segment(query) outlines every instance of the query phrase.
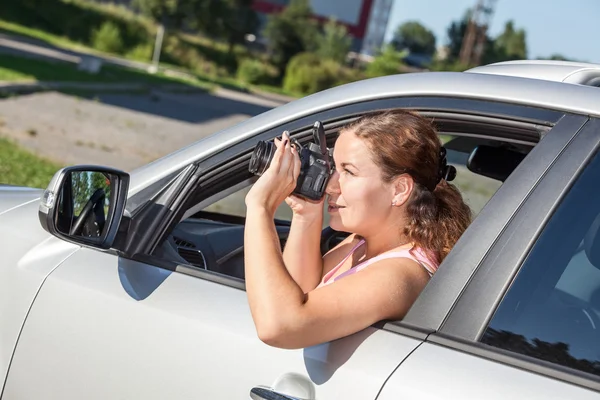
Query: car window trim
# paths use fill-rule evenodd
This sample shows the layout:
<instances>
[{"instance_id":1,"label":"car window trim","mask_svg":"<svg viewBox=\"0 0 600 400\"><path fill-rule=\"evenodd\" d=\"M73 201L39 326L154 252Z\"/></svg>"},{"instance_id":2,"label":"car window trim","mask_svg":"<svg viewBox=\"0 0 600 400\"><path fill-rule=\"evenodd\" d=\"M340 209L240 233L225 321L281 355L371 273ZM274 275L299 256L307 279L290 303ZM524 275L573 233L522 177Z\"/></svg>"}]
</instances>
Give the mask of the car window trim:
<instances>
[{"instance_id":1,"label":"car window trim","mask_svg":"<svg viewBox=\"0 0 600 400\"><path fill-rule=\"evenodd\" d=\"M479 340L497 308L545 226L564 197L600 147L600 137L597 133L600 128L600 120L596 119L588 122L581 128L550 166L519 208L489 251L458 299L441 327L440 332L467 340ZM565 177L565 172L572 174ZM527 216L527 223L523 224Z\"/></svg>"},{"instance_id":2,"label":"car window trim","mask_svg":"<svg viewBox=\"0 0 600 400\"><path fill-rule=\"evenodd\" d=\"M439 267L437 272L414 303L404 319L405 322L439 331L446 319L461 297L467 284L471 281L493 247L523 203L558 157L587 120L586 116L565 115L537 146L535 146L526 159L517 167L517 171L528 171L524 173L512 174L491 198ZM470 318L468 312L463 318Z\"/></svg>"}]
</instances>

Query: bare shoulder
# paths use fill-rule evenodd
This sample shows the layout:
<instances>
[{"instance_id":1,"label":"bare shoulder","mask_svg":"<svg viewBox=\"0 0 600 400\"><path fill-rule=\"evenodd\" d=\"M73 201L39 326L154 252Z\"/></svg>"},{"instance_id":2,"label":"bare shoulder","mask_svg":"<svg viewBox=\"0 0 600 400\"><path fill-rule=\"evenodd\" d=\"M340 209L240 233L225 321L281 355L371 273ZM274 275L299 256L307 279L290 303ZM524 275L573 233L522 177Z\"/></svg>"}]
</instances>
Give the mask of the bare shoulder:
<instances>
[{"instance_id":1,"label":"bare shoulder","mask_svg":"<svg viewBox=\"0 0 600 400\"><path fill-rule=\"evenodd\" d=\"M343 260L345 256L349 253L354 246L359 243L360 239L356 234L351 234L332 249L327 252L323 257L323 276L333 269L337 264Z\"/></svg>"},{"instance_id":2,"label":"bare shoulder","mask_svg":"<svg viewBox=\"0 0 600 400\"><path fill-rule=\"evenodd\" d=\"M326 325L330 330L343 329L343 334L349 334L381 320L401 320L429 281L429 275L425 269L414 260L406 258L392 258L378 261L359 271L329 285L323 286L308 293L306 305L310 319Z\"/></svg>"}]
</instances>

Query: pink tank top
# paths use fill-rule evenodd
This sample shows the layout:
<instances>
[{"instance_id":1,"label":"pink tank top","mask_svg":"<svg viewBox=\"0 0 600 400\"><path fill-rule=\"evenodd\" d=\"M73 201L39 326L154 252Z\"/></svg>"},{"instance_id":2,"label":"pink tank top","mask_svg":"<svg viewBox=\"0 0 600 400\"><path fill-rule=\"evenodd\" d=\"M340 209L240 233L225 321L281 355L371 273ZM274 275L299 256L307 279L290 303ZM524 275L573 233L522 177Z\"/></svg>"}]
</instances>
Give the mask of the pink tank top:
<instances>
[{"instance_id":1,"label":"pink tank top","mask_svg":"<svg viewBox=\"0 0 600 400\"><path fill-rule=\"evenodd\" d=\"M340 263L325 275L317 288L323 286L330 284L344 277L355 273L378 261L391 258L407 258L416 262L424 268L431 277L437 269L438 265L433 255L428 255L422 248L405 249L394 251L386 252L363 262L348 270L332 279L331 279L348 258L366 241L363 239L350 250L350 252L340 262Z\"/></svg>"}]
</instances>

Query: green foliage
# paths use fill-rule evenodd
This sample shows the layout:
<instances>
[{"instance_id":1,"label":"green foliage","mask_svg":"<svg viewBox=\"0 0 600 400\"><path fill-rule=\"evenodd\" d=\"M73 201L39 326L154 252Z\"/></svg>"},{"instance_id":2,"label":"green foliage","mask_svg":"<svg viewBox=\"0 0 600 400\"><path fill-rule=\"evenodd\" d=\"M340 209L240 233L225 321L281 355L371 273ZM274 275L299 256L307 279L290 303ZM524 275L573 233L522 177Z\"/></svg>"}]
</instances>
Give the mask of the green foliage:
<instances>
[{"instance_id":1,"label":"green foliage","mask_svg":"<svg viewBox=\"0 0 600 400\"><path fill-rule=\"evenodd\" d=\"M151 60L153 55L153 46L149 43L143 43L145 44L140 44L135 47L131 50L127 52L126 57L137 60L146 62Z\"/></svg>"},{"instance_id":2,"label":"green foliage","mask_svg":"<svg viewBox=\"0 0 600 400\"><path fill-rule=\"evenodd\" d=\"M339 25L335 19L331 19L324 25L323 34L319 35L317 41L317 54L321 57L331 59L340 63L344 62L351 47L352 41L351 37L348 34L347 29L344 25L340 24Z\"/></svg>"},{"instance_id":3,"label":"green foliage","mask_svg":"<svg viewBox=\"0 0 600 400\"><path fill-rule=\"evenodd\" d=\"M42 188L46 188L54 174L61 166L51 161L39 157L30 152L23 149L13 142L0 137L0 183L3 183L22 186L28 186Z\"/></svg>"},{"instance_id":4,"label":"green foliage","mask_svg":"<svg viewBox=\"0 0 600 400\"><path fill-rule=\"evenodd\" d=\"M157 22L171 28L181 28L186 15L191 9L193 0L134 0L133 4L137 9Z\"/></svg>"},{"instance_id":5,"label":"green foliage","mask_svg":"<svg viewBox=\"0 0 600 400\"><path fill-rule=\"evenodd\" d=\"M259 24L258 16L252 7L253 0L186 0L193 3L190 21L193 27L213 37L223 39L228 43L228 53L233 52L233 47L237 44L244 44L246 34L255 34Z\"/></svg>"},{"instance_id":6,"label":"green foliage","mask_svg":"<svg viewBox=\"0 0 600 400\"><path fill-rule=\"evenodd\" d=\"M367 65L365 72L366 76L370 78L391 75L400 73L400 68L404 65L402 59L406 56L406 52L399 52L391 45L387 45L384 49L381 54L375 57L373 61Z\"/></svg>"},{"instance_id":7,"label":"green foliage","mask_svg":"<svg viewBox=\"0 0 600 400\"><path fill-rule=\"evenodd\" d=\"M255 85L271 85L275 84L278 74L277 69L273 66L259 60L251 59L246 59L241 62L237 72L237 78L243 82Z\"/></svg>"},{"instance_id":8,"label":"green foliage","mask_svg":"<svg viewBox=\"0 0 600 400\"><path fill-rule=\"evenodd\" d=\"M109 21L107 21L101 25L101 27L92 33L92 43L93 47L101 51L112 53L120 53L123 49L123 43L121 37L121 33L117 25Z\"/></svg>"},{"instance_id":9,"label":"green foliage","mask_svg":"<svg viewBox=\"0 0 600 400\"><path fill-rule=\"evenodd\" d=\"M277 67L281 74L285 69L287 64L296 54L307 51L315 50L318 34L317 24L311 18L312 12L308 0L292 0L289 5L284 11L278 14L269 16L267 24L264 31L264 35L269 43L269 51L272 57L272 61Z\"/></svg>"},{"instance_id":10,"label":"green foliage","mask_svg":"<svg viewBox=\"0 0 600 400\"><path fill-rule=\"evenodd\" d=\"M362 79L362 75L358 72L345 68L338 63L330 59L324 59L313 53L305 52L294 56L290 61L286 70L284 82L284 89L289 92L295 93L310 94L314 93L345 83L360 79Z\"/></svg>"},{"instance_id":11,"label":"green foliage","mask_svg":"<svg viewBox=\"0 0 600 400\"><path fill-rule=\"evenodd\" d=\"M523 29L515 30L513 21L508 21L505 25L505 29L499 36L495 38L494 45L494 61L505 61L519 59L527 59L526 33Z\"/></svg>"},{"instance_id":12,"label":"green foliage","mask_svg":"<svg viewBox=\"0 0 600 400\"><path fill-rule=\"evenodd\" d=\"M425 27L417 21L409 21L399 26L396 30L391 43L395 49L400 51L407 50L411 53L430 55L434 55L436 48L436 38L433 32Z\"/></svg>"}]
</instances>

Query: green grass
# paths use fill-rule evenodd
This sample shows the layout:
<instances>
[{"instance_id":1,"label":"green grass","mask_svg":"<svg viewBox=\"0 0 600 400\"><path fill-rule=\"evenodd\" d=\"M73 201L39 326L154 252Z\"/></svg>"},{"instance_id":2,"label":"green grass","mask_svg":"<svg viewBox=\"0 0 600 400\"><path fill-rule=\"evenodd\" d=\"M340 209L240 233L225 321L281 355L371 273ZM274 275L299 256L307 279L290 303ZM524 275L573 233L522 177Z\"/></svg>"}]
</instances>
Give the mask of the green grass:
<instances>
[{"instance_id":1,"label":"green grass","mask_svg":"<svg viewBox=\"0 0 600 400\"><path fill-rule=\"evenodd\" d=\"M58 164L53 162L39 157L28 151L23 149L14 143L4 138L0 138L0 183L5 183L15 185L45 188L56 171L62 167Z\"/></svg>"},{"instance_id":2,"label":"green grass","mask_svg":"<svg viewBox=\"0 0 600 400\"><path fill-rule=\"evenodd\" d=\"M109 71L109 80L103 77L102 81L124 81L125 74L144 74L149 81L155 82L151 79L168 79L172 82L178 82L191 85L211 92L217 86L244 92L250 92L250 86L232 77L222 77L189 71L172 63L161 62L160 67L183 70L197 77L197 80L188 80L168 77L162 74L151 75L136 71L116 72L107 67L103 68ZM68 38L49 33L42 30L27 27L0 19L0 32L19 35L40 40L57 47L91 53L102 54L89 46L72 40ZM234 56L226 54L225 45L217 43L212 43L209 39L187 35L181 35L181 42L196 49L201 54L210 58L214 57L223 63L230 66L234 61ZM0 59L0 80L33 80L32 76L25 71L7 71L3 55ZM264 85L260 90L281 94L287 94L283 89ZM81 79L73 77L69 81L76 81L91 82L89 74L77 76ZM234 53L239 54L245 52L237 45ZM135 60L126 54L118 56L128 59ZM169 59L168 55L164 54L162 58ZM68 71L76 70L73 66ZM42 80L38 76L37 80ZM97 76L93 75L98 80Z\"/></svg>"},{"instance_id":3,"label":"green grass","mask_svg":"<svg viewBox=\"0 0 600 400\"><path fill-rule=\"evenodd\" d=\"M84 45L84 44L73 41L65 37L58 36L38 29L30 28L4 20L0 19L0 32L2 33L25 36L30 38L37 39L56 46L59 47L75 50L89 50L89 47Z\"/></svg>"},{"instance_id":4,"label":"green grass","mask_svg":"<svg viewBox=\"0 0 600 400\"><path fill-rule=\"evenodd\" d=\"M153 85L174 84L181 84L208 91L212 90L213 85L202 81L167 76L161 73L153 75L141 70L129 69L105 64L97 75L78 70L74 64L63 62L49 62L37 59L3 55L0 59L0 81L24 81L85 82L120 83L141 83Z\"/></svg>"}]
</instances>

